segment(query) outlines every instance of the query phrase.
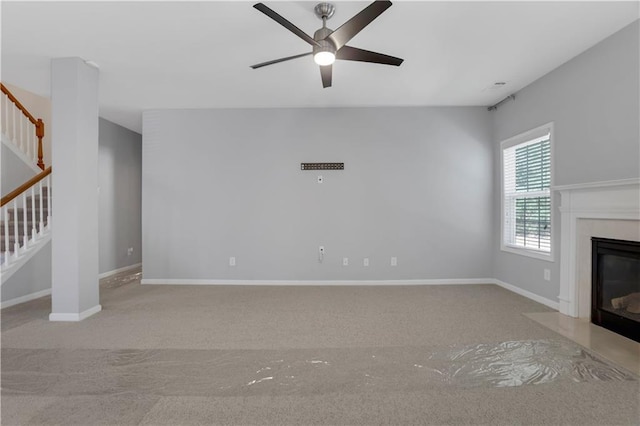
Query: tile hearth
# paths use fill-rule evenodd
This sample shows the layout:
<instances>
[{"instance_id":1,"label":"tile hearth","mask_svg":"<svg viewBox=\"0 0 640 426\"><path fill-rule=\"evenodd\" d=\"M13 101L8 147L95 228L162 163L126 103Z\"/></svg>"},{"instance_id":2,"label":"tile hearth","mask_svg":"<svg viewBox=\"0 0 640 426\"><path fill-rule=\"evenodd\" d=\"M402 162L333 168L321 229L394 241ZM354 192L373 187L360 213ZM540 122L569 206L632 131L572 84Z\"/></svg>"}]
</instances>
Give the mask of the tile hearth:
<instances>
[{"instance_id":1,"label":"tile hearth","mask_svg":"<svg viewBox=\"0 0 640 426\"><path fill-rule=\"evenodd\" d=\"M593 324L588 319L571 317L557 312L544 312L540 313L528 313L523 315L567 338L635 374L640 376L640 344L632 340Z\"/></svg>"}]
</instances>

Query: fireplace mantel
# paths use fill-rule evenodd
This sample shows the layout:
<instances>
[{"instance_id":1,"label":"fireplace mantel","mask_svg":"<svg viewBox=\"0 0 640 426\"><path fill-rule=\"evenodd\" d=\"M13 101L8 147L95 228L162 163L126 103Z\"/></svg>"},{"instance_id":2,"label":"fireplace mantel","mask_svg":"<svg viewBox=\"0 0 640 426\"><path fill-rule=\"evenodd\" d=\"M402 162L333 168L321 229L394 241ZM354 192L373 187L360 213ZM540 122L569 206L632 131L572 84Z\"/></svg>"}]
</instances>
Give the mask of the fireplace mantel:
<instances>
[{"instance_id":1,"label":"fireplace mantel","mask_svg":"<svg viewBox=\"0 0 640 426\"><path fill-rule=\"evenodd\" d=\"M598 182L574 185L557 186L552 189L559 192L561 197L560 213L561 217L561 237L560 278L559 309L561 313L576 318L582 310L579 305L580 301L577 279L578 245L577 227L579 219L630 220L640 221L640 179L626 179L622 180Z\"/></svg>"}]
</instances>

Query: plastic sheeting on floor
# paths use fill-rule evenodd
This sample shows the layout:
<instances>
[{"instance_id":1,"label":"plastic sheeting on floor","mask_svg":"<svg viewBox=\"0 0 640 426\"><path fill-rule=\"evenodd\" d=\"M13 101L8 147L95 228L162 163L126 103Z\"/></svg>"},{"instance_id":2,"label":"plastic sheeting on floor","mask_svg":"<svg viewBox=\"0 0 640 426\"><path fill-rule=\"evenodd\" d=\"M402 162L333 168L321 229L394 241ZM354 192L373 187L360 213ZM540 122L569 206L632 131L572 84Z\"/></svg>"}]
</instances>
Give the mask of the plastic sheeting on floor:
<instances>
[{"instance_id":1,"label":"plastic sheeting on floor","mask_svg":"<svg viewBox=\"0 0 640 426\"><path fill-rule=\"evenodd\" d=\"M607 364L574 344L556 341L546 341L511 341L494 344L483 344L467 346L433 354L428 358L433 365L426 366L439 380L452 384L464 386L483 386L487 385L499 387L547 383L562 378L569 378L574 382L629 380L635 380L630 374Z\"/></svg>"}]
</instances>

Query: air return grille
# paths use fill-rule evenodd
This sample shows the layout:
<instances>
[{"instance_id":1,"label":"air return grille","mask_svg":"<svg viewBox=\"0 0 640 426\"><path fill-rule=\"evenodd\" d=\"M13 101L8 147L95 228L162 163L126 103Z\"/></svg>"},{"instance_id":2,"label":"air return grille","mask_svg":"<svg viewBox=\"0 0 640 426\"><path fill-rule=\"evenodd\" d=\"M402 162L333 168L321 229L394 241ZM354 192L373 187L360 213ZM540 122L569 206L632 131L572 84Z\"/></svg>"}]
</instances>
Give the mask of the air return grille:
<instances>
[{"instance_id":1,"label":"air return grille","mask_svg":"<svg viewBox=\"0 0 640 426\"><path fill-rule=\"evenodd\" d=\"M301 170L344 170L344 163L301 163Z\"/></svg>"}]
</instances>

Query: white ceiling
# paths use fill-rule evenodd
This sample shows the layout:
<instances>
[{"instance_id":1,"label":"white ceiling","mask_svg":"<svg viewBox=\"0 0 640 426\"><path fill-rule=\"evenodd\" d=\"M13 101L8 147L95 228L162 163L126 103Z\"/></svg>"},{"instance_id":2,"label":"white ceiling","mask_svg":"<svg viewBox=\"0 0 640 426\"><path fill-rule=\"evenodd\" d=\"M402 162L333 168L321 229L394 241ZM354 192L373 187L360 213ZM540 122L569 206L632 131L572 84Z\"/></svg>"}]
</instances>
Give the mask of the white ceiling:
<instances>
[{"instance_id":1,"label":"white ceiling","mask_svg":"<svg viewBox=\"0 0 640 426\"><path fill-rule=\"evenodd\" d=\"M523 87L635 20L639 15L639 2L420 2L398 1L354 38L349 45L404 58L405 62L399 67L338 60L334 66L333 87L322 89L319 71L310 56L254 70L248 65L309 51L309 45L251 6L255 2L2 2L2 6L2 80L44 96L49 96L51 58L77 56L97 63L100 68L100 115L135 131L141 132L141 112L146 109L193 108L475 105L491 105ZM312 12L316 2L264 2L310 35L322 25ZM370 3L337 1L335 14L327 26L335 29ZM490 87L496 81L508 82L501 90Z\"/></svg>"}]
</instances>

